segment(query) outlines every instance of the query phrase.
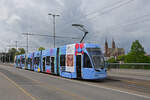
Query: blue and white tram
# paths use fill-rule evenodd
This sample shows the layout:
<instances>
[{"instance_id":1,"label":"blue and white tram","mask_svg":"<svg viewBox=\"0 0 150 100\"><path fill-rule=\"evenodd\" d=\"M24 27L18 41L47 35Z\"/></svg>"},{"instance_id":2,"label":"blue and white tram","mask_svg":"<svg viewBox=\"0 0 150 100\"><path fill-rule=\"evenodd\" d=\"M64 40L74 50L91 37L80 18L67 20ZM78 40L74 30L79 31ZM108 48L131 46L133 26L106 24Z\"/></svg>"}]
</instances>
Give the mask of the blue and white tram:
<instances>
[{"instance_id":1,"label":"blue and white tram","mask_svg":"<svg viewBox=\"0 0 150 100\"><path fill-rule=\"evenodd\" d=\"M62 77L78 79L86 79L90 80L105 79L107 76L106 66L103 53L102 53L99 45L95 44L79 43L75 43L77 44L73 44L62 46L58 48L54 48L46 50L38 51L28 55L28 58L32 58L34 60L30 60L32 63L34 67L34 71L39 72L43 72L58 75ZM29 69L30 68L31 70L31 66L27 68ZM17 58L21 55L19 55L15 58ZM22 64L21 66L23 66Z\"/></svg>"}]
</instances>

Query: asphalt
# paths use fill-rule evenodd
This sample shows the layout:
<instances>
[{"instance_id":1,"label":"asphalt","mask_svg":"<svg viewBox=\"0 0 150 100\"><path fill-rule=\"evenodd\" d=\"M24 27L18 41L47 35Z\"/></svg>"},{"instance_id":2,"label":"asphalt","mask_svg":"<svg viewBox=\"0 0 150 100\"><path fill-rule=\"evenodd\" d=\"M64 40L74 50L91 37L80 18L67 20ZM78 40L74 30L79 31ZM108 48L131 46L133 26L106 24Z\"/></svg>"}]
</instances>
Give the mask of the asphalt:
<instances>
[{"instance_id":1,"label":"asphalt","mask_svg":"<svg viewBox=\"0 0 150 100\"><path fill-rule=\"evenodd\" d=\"M5 65L0 65L0 100L150 100L150 82L146 80L145 81L141 80L126 78L122 78L114 76L109 76L108 79L101 81L88 81L78 80L68 79L57 76L41 73L15 68L11 66ZM136 88L135 90L131 88Z\"/></svg>"},{"instance_id":2,"label":"asphalt","mask_svg":"<svg viewBox=\"0 0 150 100\"><path fill-rule=\"evenodd\" d=\"M16 88L17 87L9 82L11 81L8 81L0 72L0 100L33 100L27 97L29 96L26 95L22 92L20 92L20 89Z\"/></svg>"}]
</instances>

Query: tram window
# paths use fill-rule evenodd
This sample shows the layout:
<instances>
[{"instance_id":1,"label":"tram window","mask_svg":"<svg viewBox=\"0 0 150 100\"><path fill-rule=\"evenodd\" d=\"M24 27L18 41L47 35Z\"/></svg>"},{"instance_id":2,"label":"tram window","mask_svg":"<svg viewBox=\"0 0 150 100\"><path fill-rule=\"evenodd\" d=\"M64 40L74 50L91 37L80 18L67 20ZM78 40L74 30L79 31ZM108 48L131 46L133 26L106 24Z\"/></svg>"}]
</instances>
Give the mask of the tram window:
<instances>
[{"instance_id":1,"label":"tram window","mask_svg":"<svg viewBox=\"0 0 150 100\"><path fill-rule=\"evenodd\" d=\"M30 64L32 64L32 59L30 59Z\"/></svg>"},{"instance_id":2,"label":"tram window","mask_svg":"<svg viewBox=\"0 0 150 100\"><path fill-rule=\"evenodd\" d=\"M37 57L37 64L38 66L40 62L40 58L38 57Z\"/></svg>"},{"instance_id":3,"label":"tram window","mask_svg":"<svg viewBox=\"0 0 150 100\"><path fill-rule=\"evenodd\" d=\"M65 66L66 59L66 55L61 55L60 58L60 66Z\"/></svg>"},{"instance_id":4,"label":"tram window","mask_svg":"<svg viewBox=\"0 0 150 100\"><path fill-rule=\"evenodd\" d=\"M34 64L36 64L36 56L34 59Z\"/></svg>"},{"instance_id":5,"label":"tram window","mask_svg":"<svg viewBox=\"0 0 150 100\"><path fill-rule=\"evenodd\" d=\"M83 67L86 68L92 68L91 62L88 55L85 53L84 54L84 63Z\"/></svg>"},{"instance_id":6,"label":"tram window","mask_svg":"<svg viewBox=\"0 0 150 100\"><path fill-rule=\"evenodd\" d=\"M18 63L20 63L20 59L18 59Z\"/></svg>"},{"instance_id":7,"label":"tram window","mask_svg":"<svg viewBox=\"0 0 150 100\"><path fill-rule=\"evenodd\" d=\"M31 63L30 62L30 58L27 59L27 64Z\"/></svg>"},{"instance_id":8,"label":"tram window","mask_svg":"<svg viewBox=\"0 0 150 100\"><path fill-rule=\"evenodd\" d=\"M47 56L46 59L46 65L50 65L50 56Z\"/></svg>"},{"instance_id":9,"label":"tram window","mask_svg":"<svg viewBox=\"0 0 150 100\"><path fill-rule=\"evenodd\" d=\"M30 64L30 58L28 58L26 63L29 64Z\"/></svg>"},{"instance_id":10,"label":"tram window","mask_svg":"<svg viewBox=\"0 0 150 100\"><path fill-rule=\"evenodd\" d=\"M25 58L22 58L21 60L23 65L25 62Z\"/></svg>"}]
</instances>

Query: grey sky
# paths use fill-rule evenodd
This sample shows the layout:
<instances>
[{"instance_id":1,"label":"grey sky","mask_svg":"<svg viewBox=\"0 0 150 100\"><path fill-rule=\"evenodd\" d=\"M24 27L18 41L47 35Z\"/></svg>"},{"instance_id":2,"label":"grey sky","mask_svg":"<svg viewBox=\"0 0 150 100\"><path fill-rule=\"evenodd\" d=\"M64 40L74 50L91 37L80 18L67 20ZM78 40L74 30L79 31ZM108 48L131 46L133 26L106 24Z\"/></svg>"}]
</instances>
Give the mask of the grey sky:
<instances>
[{"instance_id":1,"label":"grey sky","mask_svg":"<svg viewBox=\"0 0 150 100\"><path fill-rule=\"evenodd\" d=\"M110 46L111 46L111 42L112 38L116 41L116 46L125 48L127 53L129 51L132 41L139 39L142 44L147 52L150 53L149 41L150 33L149 35L150 27L149 29L150 23L150 0L0 0L0 25L1 29L0 30L0 46L1 44L0 50L3 51L10 45L15 45L14 41L18 40L18 46L26 46L26 37L21 34L24 32L29 32L41 34L46 34L53 35L52 24L52 17L47 15L49 12L59 14L61 16L56 18L56 35L65 36L82 37L83 33L77 29L71 26L71 24L76 23L84 24L89 31L89 33L84 42L91 42L100 44L103 49L105 39L107 38ZM34 50L40 46L44 46L46 48L53 47L53 39L51 38L45 37L29 36L30 51ZM57 46L72 43L78 42L81 40L61 39L56 39Z\"/></svg>"}]
</instances>

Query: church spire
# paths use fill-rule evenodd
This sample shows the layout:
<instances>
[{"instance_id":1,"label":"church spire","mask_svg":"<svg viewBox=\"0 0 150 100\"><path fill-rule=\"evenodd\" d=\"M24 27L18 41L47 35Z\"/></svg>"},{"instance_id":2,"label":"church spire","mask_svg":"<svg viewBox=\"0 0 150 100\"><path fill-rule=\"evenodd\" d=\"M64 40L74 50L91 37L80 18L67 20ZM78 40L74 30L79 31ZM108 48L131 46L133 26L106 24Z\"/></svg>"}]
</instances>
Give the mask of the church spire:
<instances>
[{"instance_id":1,"label":"church spire","mask_svg":"<svg viewBox=\"0 0 150 100\"><path fill-rule=\"evenodd\" d=\"M108 43L106 38L105 40L105 56L107 56L108 52Z\"/></svg>"},{"instance_id":2,"label":"church spire","mask_svg":"<svg viewBox=\"0 0 150 100\"><path fill-rule=\"evenodd\" d=\"M116 48L114 39L112 39L112 48Z\"/></svg>"},{"instance_id":3,"label":"church spire","mask_svg":"<svg viewBox=\"0 0 150 100\"><path fill-rule=\"evenodd\" d=\"M105 49L108 49L108 43L106 38L105 41Z\"/></svg>"}]
</instances>

